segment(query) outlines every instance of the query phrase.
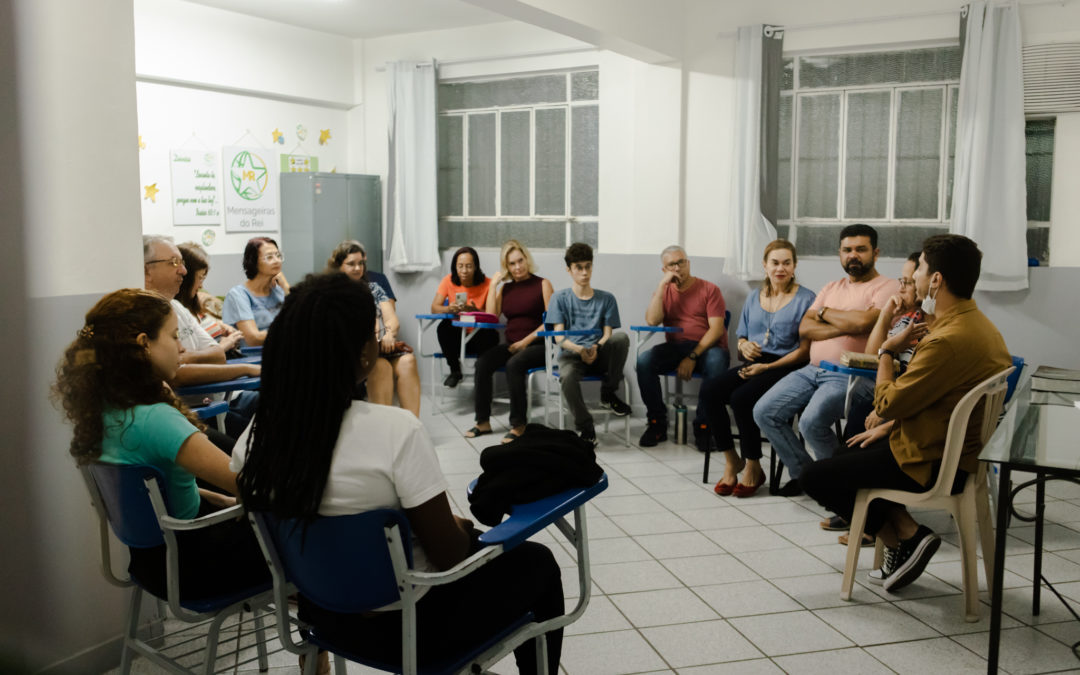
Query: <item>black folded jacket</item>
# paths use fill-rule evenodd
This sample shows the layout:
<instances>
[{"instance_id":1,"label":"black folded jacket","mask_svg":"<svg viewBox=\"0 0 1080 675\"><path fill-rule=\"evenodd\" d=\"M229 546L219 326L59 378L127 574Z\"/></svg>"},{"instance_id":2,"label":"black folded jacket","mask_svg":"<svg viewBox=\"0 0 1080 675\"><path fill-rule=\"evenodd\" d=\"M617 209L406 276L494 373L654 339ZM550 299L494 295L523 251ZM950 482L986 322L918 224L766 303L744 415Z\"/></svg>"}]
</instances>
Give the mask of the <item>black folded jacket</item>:
<instances>
[{"instance_id":1,"label":"black folded jacket","mask_svg":"<svg viewBox=\"0 0 1080 675\"><path fill-rule=\"evenodd\" d=\"M478 521L489 526L497 526L513 504L527 503L574 488L587 487L596 483L604 473L596 462L593 445L571 431L551 429L543 425L529 424L521 437L512 442L489 447L482 451L480 463L483 470L469 499L471 511Z\"/></svg>"}]
</instances>

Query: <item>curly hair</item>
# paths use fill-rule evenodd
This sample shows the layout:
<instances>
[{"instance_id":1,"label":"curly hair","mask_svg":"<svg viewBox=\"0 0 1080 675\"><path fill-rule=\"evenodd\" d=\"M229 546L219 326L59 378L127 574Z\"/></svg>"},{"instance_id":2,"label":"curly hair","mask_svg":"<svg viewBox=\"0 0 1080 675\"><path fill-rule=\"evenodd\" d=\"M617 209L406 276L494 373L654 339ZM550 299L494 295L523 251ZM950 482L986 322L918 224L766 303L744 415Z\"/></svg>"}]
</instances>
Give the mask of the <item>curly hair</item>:
<instances>
[{"instance_id":1,"label":"curly hair","mask_svg":"<svg viewBox=\"0 0 1080 675\"><path fill-rule=\"evenodd\" d=\"M368 284L352 282L343 272L308 277L293 288L271 326L264 344L259 402L247 442L247 456L237 481L245 504L254 510L269 510L281 518L315 518L322 499L344 414L354 399L364 351L374 334L375 306ZM366 342L357 336L371 336Z\"/></svg>"},{"instance_id":2,"label":"curly hair","mask_svg":"<svg viewBox=\"0 0 1080 675\"><path fill-rule=\"evenodd\" d=\"M172 310L170 303L159 294L141 289L122 289L106 295L90 309L76 338L66 349L56 370L57 378L52 389L53 399L61 405L66 417L75 426L70 451L81 466L101 456L104 433L103 413L109 409L127 410L137 405L166 403L178 409L201 431L206 427L183 405L167 385L154 372L148 352L135 338L141 333L155 340Z\"/></svg>"}]
</instances>

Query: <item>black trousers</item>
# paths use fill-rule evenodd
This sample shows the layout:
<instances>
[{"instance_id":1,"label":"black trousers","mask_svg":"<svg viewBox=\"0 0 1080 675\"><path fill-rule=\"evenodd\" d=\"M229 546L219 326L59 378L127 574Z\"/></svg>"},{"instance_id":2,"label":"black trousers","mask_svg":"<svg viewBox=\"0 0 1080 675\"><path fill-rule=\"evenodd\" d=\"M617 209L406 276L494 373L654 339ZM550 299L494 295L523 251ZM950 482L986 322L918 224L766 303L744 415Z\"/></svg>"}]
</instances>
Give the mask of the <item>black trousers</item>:
<instances>
[{"instance_id":1,"label":"black trousers","mask_svg":"<svg viewBox=\"0 0 1080 675\"><path fill-rule=\"evenodd\" d=\"M852 516L856 495L859 489L870 488L894 489L912 492L926 492L937 478L932 476L929 487L922 485L902 471L895 459L886 438L865 449L851 451L814 462L804 469L800 479L804 491L822 506L850 522ZM865 532L874 535L880 530L890 507L897 505L893 502L877 499L868 504ZM953 495L962 489L968 472L958 470L952 489Z\"/></svg>"},{"instance_id":2,"label":"black trousers","mask_svg":"<svg viewBox=\"0 0 1080 675\"><path fill-rule=\"evenodd\" d=\"M270 582L271 576L250 524L243 516L199 530L176 533L179 552L180 597L185 600L208 598L228 594L240 589ZM131 554L129 572L145 590L162 599L167 597L166 548L165 544L147 549L128 548ZM217 510L204 501L200 505L199 516L207 515Z\"/></svg>"},{"instance_id":3,"label":"black trousers","mask_svg":"<svg viewBox=\"0 0 1080 675\"><path fill-rule=\"evenodd\" d=\"M494 372L505 365L510 397L510 409L509 422L512 427L526 425L527 379L529 370L533 368L543 368L545 364L544 350L545 346L541 339L537 339L529 346L515 354L510 353L508 344L499 344L482 354L477 361L475 377L475 419L479 424L490 420Z\"/></svg>"},{"instance_id":4,"label":"black trousers","mask_svg":"<svg viewBox=\"0 0 1080 675\"><path fill-rule=\"evenodd\" d=\"M451 318L439 322L436 331L440 349L446 360L452 372L460 372L461 366L459 357L462 337L462 331L460 327L453 326ZM466 342L466 354L480 355L499 343L499 336L497 331L490 329L478 329L477 334Z\"/></svg>"},{"instance_id":5,"label":"black trousers","mask_svg":"<svg viewBox=\"0 0 1080 675\"><path fill-rule=\"evenodd\" d=\"M446 585L431 588L417 604L417 652L420 665L453 651L480 644L530 610L538 622L564 615L565 611L560 568L548 548L534 542L525 542L461 579ZM401 652L401 616L399 610L362 614L344 614L321 609L301 600L300 619L319 627L319 634L358 654L389 663L399 663ZM534 642L530 640L514 650L520 674L537 674ZM561 653L562 629L547 633L548 673L557 673Z\"/></svg>"},{"instance_id":6,"label":"black trousers","mask_svg":"<svg viewBox=\"0 0 1080 675\"><path fill-rule=\"evenodd\" d=\"M735 446L730 423L725 404L730 404L739 433L739 443L741 455L744 459L760 460L762 456L762 435L753 417L753 409L758 400L775 384L786 375L803 364L789 367L770 369L749 379L740 378L739 372L744 366L732 368L715 380L702 383L703 400L707 401L709 423L720 451L733 450ZM758 363L770 363L781 357L764 354Z\"/></svg>"}]
</instances>

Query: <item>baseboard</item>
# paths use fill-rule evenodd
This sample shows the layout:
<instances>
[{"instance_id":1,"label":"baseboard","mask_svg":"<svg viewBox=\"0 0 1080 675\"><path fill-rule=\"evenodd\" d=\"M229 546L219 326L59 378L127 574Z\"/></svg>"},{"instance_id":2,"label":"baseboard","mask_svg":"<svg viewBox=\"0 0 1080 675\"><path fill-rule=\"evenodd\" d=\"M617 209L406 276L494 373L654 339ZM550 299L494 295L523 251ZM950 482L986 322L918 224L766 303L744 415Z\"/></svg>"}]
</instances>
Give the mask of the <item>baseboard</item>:
<instances>
[{"instance_id":1,"label":"baseboard","mask_svg":"<svg viewBox=\"0 0 1080 675\"><path fill-rule=\"evenodd\" d=\"M51 665L37 672L37 675L82 675L86 673L101 673L119 667L123 638L121 634L114 638L107 640ZM163 635L164 623L163 618L155 618L141 626L138 632L140 639L147 640Z\"/></svg>"}]
</instances>

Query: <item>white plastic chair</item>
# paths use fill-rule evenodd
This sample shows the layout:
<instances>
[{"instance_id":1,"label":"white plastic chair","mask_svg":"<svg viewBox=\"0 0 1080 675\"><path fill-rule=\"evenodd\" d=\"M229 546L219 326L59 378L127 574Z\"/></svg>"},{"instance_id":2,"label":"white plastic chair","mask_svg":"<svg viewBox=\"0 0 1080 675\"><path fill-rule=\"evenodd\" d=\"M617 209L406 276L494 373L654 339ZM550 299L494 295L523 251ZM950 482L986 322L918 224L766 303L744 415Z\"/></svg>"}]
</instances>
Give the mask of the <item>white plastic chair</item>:
<instances>
[{"instance_id":1,"label":"white plastic chair","mask_svg":"<svg viewBox=\"0 0 1080 675\"><path fill-rule=\"evenodd\" d=\"M905 505L948 510L957 524L961 548L966 621L978 621L978 584L975 540L977 531L981 541L986 578L991 580L994 551L994 534L989 505L985 466L981 462L977 471L968 475L962 492L953 496L951 492L972 412L979 402L983 401L979 440L980 446L985 444L997 426L1007 388L1007 379L1015 368L1011 367L979 383L958 402L951 415L941 464L936 481L930 490L920 493L886 489L863 489L858 491L852 517L846 561L840 596L844 600L850 600L869 503L875 499L883 499ZM883 559L884 547L880 536L876 544L874 568L880 568Z\"/></svg>"}]
</instances>

